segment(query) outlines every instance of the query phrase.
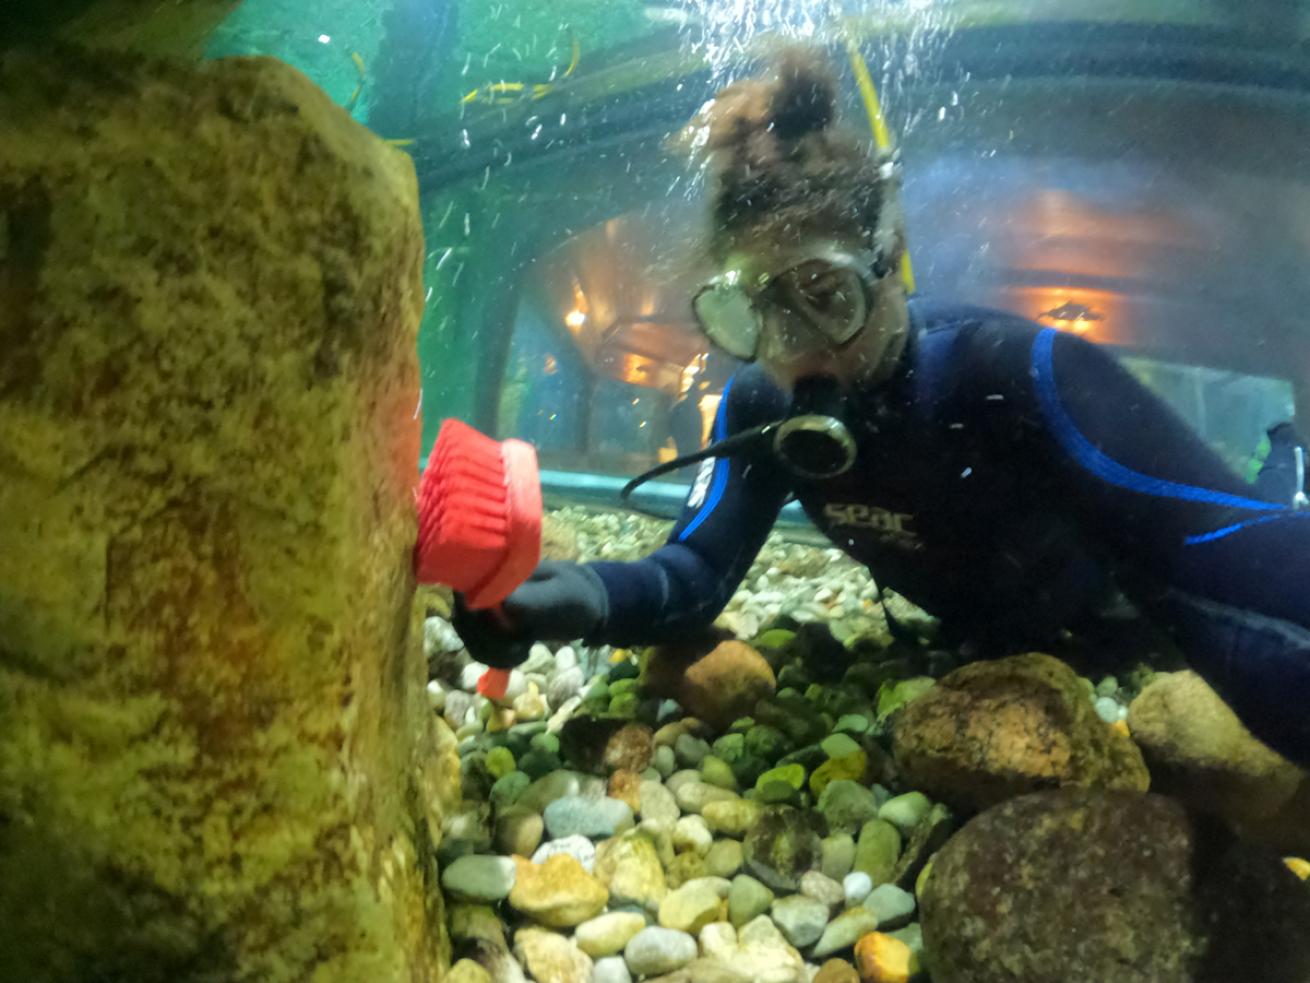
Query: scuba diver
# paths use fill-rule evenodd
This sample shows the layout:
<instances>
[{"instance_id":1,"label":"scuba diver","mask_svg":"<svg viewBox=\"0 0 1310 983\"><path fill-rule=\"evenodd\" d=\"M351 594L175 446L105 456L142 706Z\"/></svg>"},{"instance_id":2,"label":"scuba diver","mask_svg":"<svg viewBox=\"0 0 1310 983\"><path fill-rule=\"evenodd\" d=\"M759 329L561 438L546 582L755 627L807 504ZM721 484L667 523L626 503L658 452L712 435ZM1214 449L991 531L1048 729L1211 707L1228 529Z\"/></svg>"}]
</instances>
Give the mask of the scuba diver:
<instances>
[{"instance_id":1,"label":"scuba diver","mask_svg":"<svg viewBox=\"0 0 1310 983\"><path fill-rule=\"evenodd\" d=\"M794 497L834 545L869 567L877 583L910 599L985 652L1025 651L1088 616L1117 588L1175 636L1189 660L1261 740L1303 766L1310 762L1310 513L1259 499L1188 426L1102 349L1077 337L995 310L908 296L898 271L905 249L897 164L836 126L836 83L817 54L789 50L765 77L734 83L706 105L688 130L690 144L708 154L713 180L707 254L719 273L696 294L693 307L702 328L719 347L749 363L728 382L683 511L665 545L638 562L545 563L503 604L507 622L459 607L455 625L479 660L505 669L522 661L532 640L580 639L589 644L653 644L685 637L711 624L740 584L785 502Z\"/></svg>"}]
</instances>

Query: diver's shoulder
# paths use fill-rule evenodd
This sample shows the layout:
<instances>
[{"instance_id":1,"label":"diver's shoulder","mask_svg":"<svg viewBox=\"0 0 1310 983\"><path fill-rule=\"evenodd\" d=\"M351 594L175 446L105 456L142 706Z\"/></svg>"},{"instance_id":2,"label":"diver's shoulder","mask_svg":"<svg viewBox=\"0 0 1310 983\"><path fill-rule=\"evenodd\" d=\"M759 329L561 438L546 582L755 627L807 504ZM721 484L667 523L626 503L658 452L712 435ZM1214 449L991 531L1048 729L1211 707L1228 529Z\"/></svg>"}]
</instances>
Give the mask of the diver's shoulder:
<instances>
[{"instance_id":1,"label":"diver's shoulder","mask_svg":"<svg viewBox=\"0 0 1310 983\"><path fill-rule=\"evenodd\" d=\"M1031 335L1041 330L1041 326L1027 318L1010 311L938 297L917 295L908 301L913 322L923 332L929 334L966 331L973 332L984 330L988 332L1014 333Z\"/></svg>"}]
</instances>

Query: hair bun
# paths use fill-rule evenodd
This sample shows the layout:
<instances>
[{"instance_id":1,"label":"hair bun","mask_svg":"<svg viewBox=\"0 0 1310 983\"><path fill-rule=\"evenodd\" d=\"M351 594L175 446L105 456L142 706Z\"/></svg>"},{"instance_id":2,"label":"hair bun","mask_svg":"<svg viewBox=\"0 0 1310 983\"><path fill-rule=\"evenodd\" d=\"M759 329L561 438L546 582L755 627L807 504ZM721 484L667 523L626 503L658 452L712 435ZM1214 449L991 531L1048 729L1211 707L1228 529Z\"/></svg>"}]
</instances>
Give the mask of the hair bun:
<instances>
[{"instance_id":1,"label":"hair bun","mask_svg":"<svg viewBox=\"0 0 1310 983\"><path fill-rule=\"evenodd\" d=\"M783 140L795 140L809 133L825 129L835 120L837 109L837 82L822 59L813 50L802 48L789 48L780 53L775 64L775 81L769 107L769 119L777 136Z\"/></svg>"}]
</instances>

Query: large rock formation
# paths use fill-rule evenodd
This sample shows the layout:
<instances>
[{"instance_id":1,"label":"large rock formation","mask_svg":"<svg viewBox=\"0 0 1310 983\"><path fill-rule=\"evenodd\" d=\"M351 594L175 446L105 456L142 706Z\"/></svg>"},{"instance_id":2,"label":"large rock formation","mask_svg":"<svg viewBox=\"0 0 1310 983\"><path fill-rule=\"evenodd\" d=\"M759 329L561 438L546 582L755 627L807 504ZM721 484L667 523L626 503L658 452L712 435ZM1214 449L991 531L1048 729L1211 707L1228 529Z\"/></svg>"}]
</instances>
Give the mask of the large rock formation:
<instances>
[{"instance_id":1,"label":"large rock formation","mask_svg":"<svg viewBox=\"0 0 1310 983\"><path fill-rule=\"evenodd\" d=\"M238 60L193 66L64 53L58 62L11 55L0 61L0 978L8 980L430 979L443 958L440 902L432 856L444 799L457 785L453 740L440 738L426 704L411 571L418 434L415 335L423 299L419 271L423 251L412 163L357 126L295 70L268 60Z\"/></svg>"},{"instance_id":2,"label":"large rock formation","mask_svg":"<svg viewBox=\"0 0 1310 983\"><path fill-rule=\"evenodd\" d=\"M1310 893L1271 851L1236 840L1212 821L1188 812L1184 805L1163 796L1071 788L1014 798L974 818L936 854L920 898L924 942L935 983L995 983L1077 981L1132 981L1136 983L1216 983L1247 978L1294 983L1310 982Z\"/></svg>"},{"instance_id":3,"label":"large rock formation","mask_svg":"<svg viewBox=\"0 0 1310 983\"><path fill-rule=\"evenodd\" d=\"M1139 744L1150 769L1153 789L1179 798L1200 809L1220 815L1243 836L1294 854L1310 855L1310 775L1257 741L1222 699L1193 671L1159 674L1131 704L1129 720L1134 740Z\"/></svg>"},{"instance_id":4,"label":"large rock formation","mask_svg":"<svg viewBox=\"0 0 1310 983\"><path fill-rule=\"evenodd\" d=\"M1073 671L1052 656L1036 653L964 666L942 678L933 689L906 705L894 724L894 753L906 784L965 813L975 811L1027 792L1068 785L1145 791L1150 780L1140 753L1130 739L1113 731L1099 719Z\"/></svg>"}]
</instances>

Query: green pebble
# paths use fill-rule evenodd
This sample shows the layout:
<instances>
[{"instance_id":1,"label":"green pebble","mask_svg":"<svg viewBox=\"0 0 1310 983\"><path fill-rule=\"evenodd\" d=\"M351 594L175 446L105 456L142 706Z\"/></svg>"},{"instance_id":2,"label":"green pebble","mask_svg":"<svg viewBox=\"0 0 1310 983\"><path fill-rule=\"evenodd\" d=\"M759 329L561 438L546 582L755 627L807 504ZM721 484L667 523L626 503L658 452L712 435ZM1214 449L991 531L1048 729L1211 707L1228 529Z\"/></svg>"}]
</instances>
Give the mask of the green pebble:
<instances>
[{"instance_id":1,"label":"green pebble","mask_svg":"<svg viewBox=\"0 0 1310 983\"><path fill-rule=\"evenodd\" d=\"M612 698L607 711L614 716L629 719L635 718L638 712L640 704L640 697L635 693L624 693Z\"/></svg>"},{"instance_id":2,"label":"green pebble","mask_svg":"<svg viewBox=\"0 0 1310 983\"><path fill-rule=\"evenodd\" d=\"M530 742L530 746L532 750L553 754L558 754L560 750L560 742L557 734L547 733L540 733L533 737Z\"/></svg>"},{"instance_id":3,"label":"green pebble","mask_svg":"<svg viewBox=\"0 0 1310 983\"><path fill-rule=\"evenodd\" d=\"M782 667L777 675L777 683L779 690L786 689L800 689L812 684L812 675L802 667L793 663Z\"/></svg>"},{"instance_id":4,"label":"green pebble","mask_svg":"<svg viewBox=\"0 0 1310 983\"><path fill-rule=\"evenodd\" d=\"M834 733L822 741L820 746L825 754L829 759L843 758L862 749L858 743L847 735L840 733Z\"/></svg>"},{"instance_id":5,"label":"green pebble","mask_svg":"<svg viewBox=\"0 0 1310 983\"><path fill-rule=\"evenodd\" d=\"M599 680L591 685L584 693L584 702L593 702L608 701L610 694L610 686L604 680Z\"/></svg>"},{"instance_id":6,"label":"green pebble","mask_svg":"<svg viewBox=\"0 0 1310 983\"><path fill-rule=\"evenodd\" d=\"M729 728L729 732L733 734L746 734L756 726L756 721L751 717L743 717L733 721Z\"/></svg>"},{"instance_id":7,"label":"green pebble","mask_svg":"<svg viewBox=\"0 0 1310 983\"><path fill-rule=\"evenodd\" d=\"M627 679L636 679L640 673L640 667L634 659L626 659L610 666L607 676L610 683Z\"/></svg>"},{"instance_id":8,"label":"green pebble","mask_svg":"<svg viewBox=\"0 0 1310 983\"><path fill-rule=\"evenodd\" d=\"M492 785L489 795L489 800L496 809L500 810L512 806L531 784L532 779L523 771L513 771L501 777Z\"/></svg>"},{"instance_id":9,"label":"green pebble","mask_svg":"<svg viewBox=\"0 0 1310 983\"><path fill-rule=\"evenodd\" d=\"M800 800L799 790L792 786L788 782L773 780L757 786L753 796L754 800L764 805L797 804Z\"/></svg>"},{"instance_id":10,"label":"green pebble","mask_svg":"<svg viewBox=\"0 0 1310 983\"><path fill-rule=\"evenodd\" d=\"M793 763L771 769L763 773L756 781L755 786L759 790L771 782L781 782L785 783L798 792L804 784L806 776L805 768L801 765Z\"/></svg>"},{"instance_id":11,"label":"green pebble","mask_svg":"<svg viewBox=\"0 0 1310 983\"><path fill-rule=\"evenodd\" d=\"M739 734L727 734L717 739L712 746L713 755L730 764L741 758L745 753L746 745L744 735Z\"/></svg>"},{"instance_id":12,"label":"green pebble","mask_svg":"<svg viewBox=\"0 0 1310 983\"><path fill-rule=\"evenodd\" d=\"M867 718L860 714L844 714L835 723L834 730L839 733L864 734L869 730L871 723Z\"/></svg>"},{"instance_id":13,"label":"green pebble","mask_svg":"<svg viewBox=\"0 0 1310 983\"><path fill-rule=\"evenodd\" d=\"M747 753L735 761L729 763L740 787L749 789L754 785L760 775L770 767L770 762L756 755Z\"/></svg>"},{"instance_id":14,"label":"green pebble","mask_svg":"<svg viewBox=\"0 0 1310 983\"><path fill-rule=\"evenodd\" d=\"M745 739L746 749L749 753L769 761L775 761L793 748L793 742L777 728L765 725L755 727L746 733Z\"/></svg>"},{"instance_id":15,"label":"green pebble","mask_svg":"<svg viewBox=\"0 0 1310 983\"><path fill-rule=\"evenodd\" d=\"M776 650L786 648L796 637L796 632L781 628L776 628L765 631L754 639L752 646L758 649L769 649Z\"/></svg>"},{"instance_id":16,"label":"green pebble","mask_svg":"<svg viewBox=\"0 0 1310 983\"><path fill-rule=\"evenodd\" d=\"M609 684L609 692L611 697L615 697L627 694L636 693L638 689L638 681L633 678L625 678L614 681Z\"/></svg>"},{"instance_id":17,"label":"green pebble","mask_svg":"<svg viewBox=\"0 0 1310 983\"><path fill-rule=\"evenodd\" d=\"M519 764L520 769L532 780L537 780L552 772L560 769L563 765L562 761L558 754L532 750L522 758Z\"/></svg>"},{"instance_id":18,"label":"green pebble","mask_svg":"<svg viewBox=\"0 0 1310 983\"><path fill-rule=\"evenodd\" d=\"M500 779L514 771L516 766L514 755L506 747L496 747L487 753L485 764L487 769L496 779Z\"/></svg>"},{"instance_id":19,"label":"green pebble","mask_svg":"<svg viewBox=\"0 0 1310 983\"><path fill-rule=\"evenodd\" d=\"M734 791L738 788L738 782L729 764L723 760L713 755L706 755L699 764L702 777L707 784Z\"/></svg>"},{"instance_id":20,"label":"green pebble","mask_svg":"<svg viewBox=\"0 0 1310 983\"><path fill-rule=\"evenodd\" d=\"M805 690L804 695L805 699L817 705L821 705L827 699L827 688L818 683L811 683Z\"/></svg>"},{"instance_id":21,"label":"green pebble","mask_svg":"<svg viewBox=\"0 0 1310 983\"><path fill-rule=\"evenodd\" d=\"M890 799L880 807L878 815L880 819L890 822L900 830L902 834L909 835L931 809L931 801L920 792L909 792Z\"/></svg>"}]
</instances>

